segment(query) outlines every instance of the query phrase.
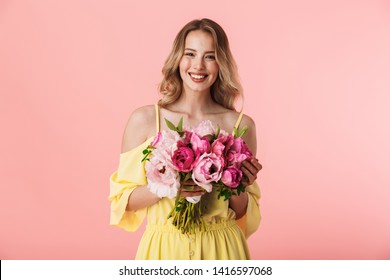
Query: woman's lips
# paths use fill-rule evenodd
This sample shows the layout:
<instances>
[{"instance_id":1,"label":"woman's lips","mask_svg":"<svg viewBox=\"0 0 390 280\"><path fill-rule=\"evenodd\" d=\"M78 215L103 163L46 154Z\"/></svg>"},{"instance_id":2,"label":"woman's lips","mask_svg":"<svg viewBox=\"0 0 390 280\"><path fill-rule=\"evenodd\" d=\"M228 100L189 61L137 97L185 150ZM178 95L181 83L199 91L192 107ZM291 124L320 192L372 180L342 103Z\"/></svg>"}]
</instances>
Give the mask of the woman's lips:
<instances>
[{"instance_id":1,"label":"woman's lips","mask_svg":"<svg viewBox=\"0 0 390 280\"><path fill-rule=\"evenodd\" d=\"M194 82L202 82L206 79L208 75L204 74L200 74L190 73L189 74L191 78Z\"/></svg>"}]
</instances>

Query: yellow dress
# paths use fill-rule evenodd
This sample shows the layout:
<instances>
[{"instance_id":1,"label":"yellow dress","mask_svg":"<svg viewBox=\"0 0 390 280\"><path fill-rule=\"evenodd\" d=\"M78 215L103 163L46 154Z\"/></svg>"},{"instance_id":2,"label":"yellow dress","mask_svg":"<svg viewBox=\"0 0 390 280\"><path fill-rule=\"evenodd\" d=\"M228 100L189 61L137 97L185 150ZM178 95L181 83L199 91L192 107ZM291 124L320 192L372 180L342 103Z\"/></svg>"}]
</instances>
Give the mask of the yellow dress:
<instances>
[{"instance_id":1,"label":"yellow dress","mask_svg":"<svg viewBox=\"0 0 390 280\"><path fill-rule=\"evenodd\" d=\"M120 155L119 168L110 176L110 190L111 210L110 223L130 232L136 231L141 225L146 217L148 222L137 251L136 259L147 260L220 260L250 259L246 239L257 230L260 223L260 214L258 201L260 197L260 191L256 182L245 189L248 194L248 203L246 215L239 220L235 220L235 213L229 206L229 202L217 198L217 192L212 192L203 196L202 205L207 204L207 209L203 216L206 223L206 229L203 233L197 230L194 234L181 234L171 223L167 218L175 203L175 199L164 198L153 205L146 208L134 211L126 211L128 199L134 189L138 186L147 184L144 165L141 161L144 155L142 151L153 141L153 136L137 147ZM156 105L156 116L157 132L159 128L158 108ZM235 125L238 127L242 114Z\"/></svg>"}]
</instances>

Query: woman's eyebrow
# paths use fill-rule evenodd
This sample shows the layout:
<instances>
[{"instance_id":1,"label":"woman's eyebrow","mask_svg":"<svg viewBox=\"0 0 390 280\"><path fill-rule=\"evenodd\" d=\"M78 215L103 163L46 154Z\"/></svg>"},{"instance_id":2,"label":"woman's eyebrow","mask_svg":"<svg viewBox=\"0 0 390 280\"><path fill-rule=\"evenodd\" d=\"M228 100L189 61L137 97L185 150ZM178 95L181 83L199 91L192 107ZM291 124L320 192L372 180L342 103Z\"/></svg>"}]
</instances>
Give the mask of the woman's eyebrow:
<instances>
[{"instance_id":1,"label":"woman's eyebrow","mask_svg":"<svg viewBox=\"0 0 390 280\"><path fill-rule=\"evenodd\" d=\"M197 52L195 49L187 48L184 49L186 50L196 52ZM215 53L215 51L207 51L204 53Z\"/></svg>"}]
</instances>

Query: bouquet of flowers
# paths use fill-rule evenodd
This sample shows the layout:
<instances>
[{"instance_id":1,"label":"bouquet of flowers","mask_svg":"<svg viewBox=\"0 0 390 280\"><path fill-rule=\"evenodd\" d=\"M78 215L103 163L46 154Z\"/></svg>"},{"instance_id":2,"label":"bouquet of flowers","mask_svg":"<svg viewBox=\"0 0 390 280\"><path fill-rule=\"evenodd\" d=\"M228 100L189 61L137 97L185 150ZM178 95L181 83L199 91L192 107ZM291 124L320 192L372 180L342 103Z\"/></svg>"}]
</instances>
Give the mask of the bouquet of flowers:
<instances>
[{"instance_id":1,"label":"bouquet of flowers","mask_svg":"<svg viewBox=\"0 0 390 280\"><path fill-rule=\"evenodd\" d=\"M239 131L235 129L233 135L213 126L211 121L204 121L194 128L183 129L183 122L181 118L177 126L165 119L170 130L159 132L149 146L143 151L144 157L142 161L146 161L145 167L149 190L161 198L166 197L171 199L176 197L175 205L168 217L172 218L172 223L183 233L193 233L197 227L203 231L205 227L201 207L201 196L181 198L181 191L185 188L189 188L183 184L190 179L207 192L211 192L213 188L217 188L219 200L222 196L226 201L233 195L238 195L246 190L243 184L244 175L241 170L241 164L244 160L252 158L252 154L242 138L247 130L246 126Z\"/></svg>"}]
</instances>

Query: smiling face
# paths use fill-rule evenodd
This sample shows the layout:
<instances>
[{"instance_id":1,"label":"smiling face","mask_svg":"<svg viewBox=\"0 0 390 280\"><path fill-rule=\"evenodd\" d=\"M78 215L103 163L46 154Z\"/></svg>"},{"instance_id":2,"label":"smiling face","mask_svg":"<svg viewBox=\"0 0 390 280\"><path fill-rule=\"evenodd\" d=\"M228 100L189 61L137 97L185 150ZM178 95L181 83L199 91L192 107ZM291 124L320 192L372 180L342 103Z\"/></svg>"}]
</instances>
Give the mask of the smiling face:
<instances>
[{"instance_id":1,"label":"smiling face","mask_svg":"<svg viewBox=\"0 0 390 280\"><path fill-rule=\"evenodd\" d=\"M216 80L218 76L219 67L216 61L214 42L212 35L207 32L200 30L196 30L188 33L185 42L184 52L179 64L180 74L183 81L183 90L186 92L209 92L211 87Z\"/></svg>"}]
</instances>

